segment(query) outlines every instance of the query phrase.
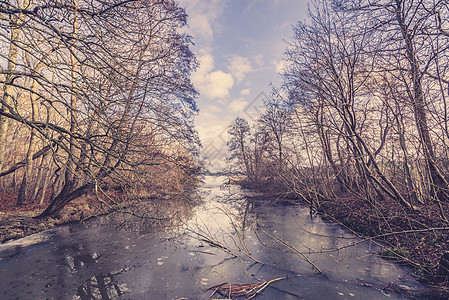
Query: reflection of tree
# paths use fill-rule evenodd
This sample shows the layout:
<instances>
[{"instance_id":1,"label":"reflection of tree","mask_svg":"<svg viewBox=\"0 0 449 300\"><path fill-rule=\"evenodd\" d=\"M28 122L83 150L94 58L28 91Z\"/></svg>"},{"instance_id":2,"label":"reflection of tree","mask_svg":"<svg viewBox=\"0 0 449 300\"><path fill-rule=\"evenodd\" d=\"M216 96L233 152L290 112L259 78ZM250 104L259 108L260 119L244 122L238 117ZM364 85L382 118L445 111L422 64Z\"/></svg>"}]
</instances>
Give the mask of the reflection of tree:
<instances>
[{"instance_id":1,"label":"reflection of tree","mask_svg":"<svg viewBox=\"0 0 449 300\"><path fill-rule=\"evenodd\" d=\"M243 212L242 225L242 230L245 230L248 225L248 221L246 220L248 220L247 216L248 218L248 213L250 209L251 202L249 201L247 201L245 207L244 214Z\"/></svg>"},{"instance_id":2,"label":"reflection of tree","mask_svg":"<svg viewBox=\"0 0 449 300\"><path fill-rule=\"evenodd\" d=\"M180 228L186 221L191 219L193 215L193 209L201 200L198 195L193 192L185 192L184 194L176 195L169 199L158 200L154 201L149 200L138 203L132 208L126 210L120 211L120 214L114 214L107 217L110 221L107 223L117 224L115 228L140 234L145 234L162 231L167 231L173 229Z\"/></svg>"},{"instance_id":3,"label":"reflection of tree","mask_svg":"<svg viewBox=\"0 0 449 300\"><path fill-rule=\"evenodd\" d=\"M239 197L235 198L233 194L228 194L225 200L227 204L232 209L223 212L230 218L230 220L233 224L237 225L238 229L243 231L248 230L255 229L257 226L257 221L259 217L258 209L261 205L260 201L257 201L257 197Z\"/></svg>"},{"instance_id":4,"label":"reflection of tree","mask_svg":"<svg viewBox=\"0 0 449 300\"><path fill-rule=\"evenodd\" d=\"M97 275L89 279L81 286L77 289L77 293L74 297L74 299L79 299L83 300L92 299L100 299L104 300L109 299L113 299L122 295L124 290L125 289L123 285L121 286L114 280L114 276L125 272L127 270L122 270L117 272L104 275L103 274Z\"/></svg>"},{"instance_id":5,"label":"reflection of tree","mask_svg":"<svg viewBox=\"0 0 449 300\"><path fill-rule=\"evenodd\" d=\"M96 263L101 257L102 256L95 252L91 254L73 255L67 255L66 257L67 263L72 271L74 271L80 268L81 266L86 265L92 265Z\"/></svg>"},{"instance_id":6,"label":"reflection of tree","mask_svg":"<svg viewBox=\"0 0 449 300\"><path fill-rule=\"evenodd\" d=\"M116 298L122 295L127 289L125 284L118 284L118 282L114 280L114 276L127 272L128 268L125 268L118 271L105 274L107 275L100 274L92 277L85 281L85 283L78 288L76 294L72 299L79 299L83 300L92 299L101 299L103 300ZM97 263L101 256L96 253L91 254L78 255L71 257L67 257L68 262L70 269L75 270L79 269L82 265L89 265L91 266Z\"/></svg>"}]
</instances>

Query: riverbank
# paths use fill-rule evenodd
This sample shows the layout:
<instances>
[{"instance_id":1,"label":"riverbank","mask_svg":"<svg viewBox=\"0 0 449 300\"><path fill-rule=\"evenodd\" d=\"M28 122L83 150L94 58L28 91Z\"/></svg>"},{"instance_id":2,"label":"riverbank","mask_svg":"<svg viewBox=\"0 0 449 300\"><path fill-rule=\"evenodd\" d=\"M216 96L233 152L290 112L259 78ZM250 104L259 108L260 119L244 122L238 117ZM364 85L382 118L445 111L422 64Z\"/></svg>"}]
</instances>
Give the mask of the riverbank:
<instances>
[{"instance_id":1,"label":"riverbank","mask_svg":"<svg viewBox=\"0 0 449 300\"><path fill-rule=\"evenodd\" d=\"M174 193L166 194L162 193L158 196L154 195L130 200L122 200L122 195L117 194L108 196L114 197L115 203L98 202L94 195L88 195L80 198L70 203L56 216L51 218L38 219L32 218L38 215L45 209L48 204L29 203L23 206L15 206L15 195L11 194L4 194L0 196L0 243L25 237L29 235L51 229L55 227L71 223L83 222L93 218L117 212L132 214L157 222L159 227L168 226L180 220L173 218L175 215L179 217L185 214L182 210L185 205L180 205L180 202L195 201L191 199L186 200L185 194Z\"/></svg>"},{"instance_id":2,"label":"riverbank","mask_svg":"<svg viewBox=\"0 0 449 300\"><path fill-rule=\"evenodd\" d=\"M3 194L0 198L0 243L10 240L21 238L32 234L40 232L62 225L74 222L79 222L83 220L105 214L110 209L103 206L92 204L92 199L88 197L83 197L76 200L69 204L58 216L53 218L37 219L33 218L43 211L48 204L31 203L21 206L15 206L16 195L11 194Z\"/></svg>"},{"instance_id":3,"label":"riverbank","mask_svg":"<svg viewBox=\"0 0 449 300\"><path fill-rule=\"evenodd\" d=\"M352 197L341 197L335 199L324 201L317 210L326 218L339 223L362 237L376 240L385 245L385 251L381 254L385 257L412 266L414 273L430 283L435 284L449 291L448 280L449 272L441 267L440 262L443 255L449 248L449 227L447 222L440 217L440 209L435 205L416 207L414 211L405 210L390 199L385 199L381 202L374 204ZM443 211L449 211L449 204L441 203Z\"/></svg>"},{"instance_id":4,"label":"riverbank","mask_svg":"<svg viewBox=\"0 0 449 300\"><path fill-rule=\"evenodd\" d=\"M379 200L375 203L371 203L355 196L346 194L341 194L332 199L321 200L318 205L314 204L311 212L320 214L324 218L343 226L361 238L374 241L383 247L383 252L379 253L382 257L411 267L414 275L424 282L434 287L443 295L443 299L449 295L449 276L448 263L442 262L442 256L449 257L449 223L441 217L441 211L449 213L449 203L429 203L415 206L413 211L406 209L390 198ZM279 185L266 184L252 189L265 193L267 199L277 199L276 201L298 202L310 207L310 203L290 192L283 192ZM243 181L242 185L251 189L249 185Z\"/></svg>"}]
</instances>

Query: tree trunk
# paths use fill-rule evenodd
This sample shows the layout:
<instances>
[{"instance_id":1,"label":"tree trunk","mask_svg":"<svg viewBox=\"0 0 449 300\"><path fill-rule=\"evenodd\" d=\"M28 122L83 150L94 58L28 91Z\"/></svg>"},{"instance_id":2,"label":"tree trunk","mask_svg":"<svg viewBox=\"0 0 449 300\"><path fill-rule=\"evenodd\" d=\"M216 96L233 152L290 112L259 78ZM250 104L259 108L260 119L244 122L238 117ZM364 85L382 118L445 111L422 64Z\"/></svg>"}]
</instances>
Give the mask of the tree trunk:
<instances>
[{"instance_id":1,"label":"tree trunk","mask_svg":"<svg viewBox=\"0 0 449 300\"><path fill-rule=\"evenodd\" d=\"M92 190L95 185L93 183L89 183L82 186L78 188L71 192L68 190L72 187L66 184L63 189L58 195L44 211L39 215L34 218L38 219L53 216L60 212L69 202L76 199Z\"/></svg>"},{"instance_id":2,"label":"tree trunk","mask_svg":"<svg viewBox=\"0 0 449 300\"><path fill-rule=\"evenodd\" d=\"M10 72L6 74L5 82L3 88L3 96L1 110L2 111L10 110L9 109L12 105L13 101L13 97L12 95L14 88L12 84L16 77L12 74L16 69L17 64L18 48L18 42L20 35L21 30L21 26L24 22L25 15L21 12L16 19L11 22L11 34L10 47L8 55L8 62L7 71ZM5 162L6 145L7 141L7 135L9 127L9 118L0 114L0 172L4 168ZM23 7L29 7L29 0L24 0Z\"/></svg>"},{"instance_id":3,"label":"tree trunk","mask_svg":"<svg viewBox=\"0 0 449 300\"><path fill-rule=\"evenodd\" d=\"M35 132L32 127L30 134L30 138L28 150L26 154L24 172L22 182L19 191L17 202L17 206L24 204L27 199L27 192L29 179L31 175L32 171L33 161L33 154L35 147ZM36 111L35 102L37 98L36 94L34 93L37 88L37 81L33 79L33 83L31 87L30 103L31 105L32 121L35 121L36 117Z\"/></svg>"},{"instance_id":4,"label":"tree trunk","mask_svg":"<svg viewBox=\"0 0 449 300\"><path fill-rule=\"evenodd\" d=\"M403 0L396 0L397 5L396 10L396 19L399 25L406 47L406 56L409 62L410 68L409 72L412 79L413 89L411 94L413 98L412 103L417 129L419 133L420 141L422 145L425 159L429 172L431 181L430 184L433 188L438 199L442 199L449 200L449 195L447 190L448 184L435 162L435 158L434 151L427 120L426 101L424 95L422 84L422 73L420 70L419 63L416 57L416 53L413 38L410 32L410 30L403 16L404 4Z\"/></svg>"},{"instance_id":5,"label":"tree trunk","mask_svg":"<svg viewBox=\"0 0 449 300\"><path fill-rule=\"evenodd\" d=\"M50 163L47 167L46 166L44 171L43 169L42 179L43 177L42 190L41 195L39 203L41 205L44 203L45 199L46 193L50 179L49 180L49 175L51 174L53 167L54 166ZM35 189L36 194L36 198L38 194Z\"/></svg>"},{"instance_id":6,"label":"tree trunk","mask_svg":"<svg viewBox=\"0 0 449 300\"><path fill-rule=\"evenodd\" d=\"M61 193L67 193L76 186L74 178L75 166L73 159L75 148L74 144L75 140L73 136L76 128L76 120L77 98L77 74L78 64L74 55L75 49L74 45L72 44L70 48L71 54L71 96L69 112L70 118L70 127L69 148L69 152L66 169L65 170L65 185ZM73 43L76 41L78 30L78 14L76 10L78 7L78 0L73 0L75 8L75 14L73 24Z\"/></svg>"},{"instance_id":7,"label":"tree trunk","mask_svg":"<svg viewBox=\"0 0 449 300\"><path fill-rule=\"evenodd\" d=\"M32 172L33 158L33 153L36 147L35 144L35 138L36 136L34 128L31 128L29 145L27 153L25 159L25 169L21 185L18 196L17 202L17 206L24 204L27 199L28 182ZM33 79L30 89L30 98L31 116L31 120L35 123L37 114L36 108L36 104L38 97L36 93L39 84L37 80ZM39 72L44 65L44 61L40 61L34 68L34 72ZM29 57L29 53L26 51L25 55L28 64L31 68L32 63ZM48 52L51 53L52 51Z\"/></svg>"},{"instance_id":8,"label":"tree trunk","mask_svg":"<svg viewBox=\"0 0 449 300\"><path fill-rule=\"evenodd\" d=\"M44 170L47 156L44 155L41 159L37 172L36 181L30 199L32 199L32 201L35 201L38 195L40 189L41 189L43 177L44 175Z\"/></svg>"}]
</instances>

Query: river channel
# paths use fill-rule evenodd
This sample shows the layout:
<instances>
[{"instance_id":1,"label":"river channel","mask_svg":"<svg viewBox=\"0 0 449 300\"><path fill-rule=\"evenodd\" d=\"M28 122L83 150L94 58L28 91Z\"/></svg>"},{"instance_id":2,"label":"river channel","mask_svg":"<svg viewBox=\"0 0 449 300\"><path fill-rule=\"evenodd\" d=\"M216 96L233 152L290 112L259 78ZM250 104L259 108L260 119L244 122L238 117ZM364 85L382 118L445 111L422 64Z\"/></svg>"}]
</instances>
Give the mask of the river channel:
<instances>
[{"instance_id":1,"label":"river channel","mask_svg":"<svg viewBox=\"0 0 449 300\"><path fill-rule=\"evenodd\" d=\"M190 206L182 218L184 222L168 227L161 228L150 218L142 218L127 214L117 214L88 221L84 223L67 225L0 245L0 299L208 299L215 289L205 290L219 284L252 284L275 279L281 279L270 284L256 299L406 299L412 297L427 299L425 293L428 289L422 285L410 274L410 270L379 257L382 248L370 241L362 241L338 225L323 220L317 215L310 215L308 209L297 205L272 204L276 201L262 200L255 195L236 186L226 187L222 185L225 177L206 176L205 183L198 190L198 204ZM217 293L212 298L224 298Z\"/></svg>"}]
</instances>

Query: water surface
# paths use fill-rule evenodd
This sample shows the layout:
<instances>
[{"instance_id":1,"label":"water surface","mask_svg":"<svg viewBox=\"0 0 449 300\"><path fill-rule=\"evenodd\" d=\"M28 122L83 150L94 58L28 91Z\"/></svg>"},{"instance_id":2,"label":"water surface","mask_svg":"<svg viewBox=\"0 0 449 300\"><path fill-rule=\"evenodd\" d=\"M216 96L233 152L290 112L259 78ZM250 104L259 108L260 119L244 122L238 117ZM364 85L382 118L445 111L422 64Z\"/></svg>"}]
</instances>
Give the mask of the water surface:
<instances>
[{"instance_id":1,"label":"water surface","mask_svg":"<svg viewBox=\"0 0 449 300\"><path fill-rule=\"evenodd\" d=\"M186 203L170 222L171 226L162 228L159 221L149 218L152 212L141 212L146 218L140 218L127 214L119 214L94 220L84 223L65 226L0 245L0 299L208 299L212 292L204 289L222 283L255 283L265 280L287 277L270 285L258 299L404 299L413 294L422 299L425 288L414 279L409 270L378 257L381 247L368 241L363 242L337 225L324 221L318 216L311 216L305 207L281 204L273 205L273 201L261 200L255 195L235 187L225 187L221 185L225 178L209 176L198 192L201 204L196 206Z\"/></svg>"}]
</instances>

